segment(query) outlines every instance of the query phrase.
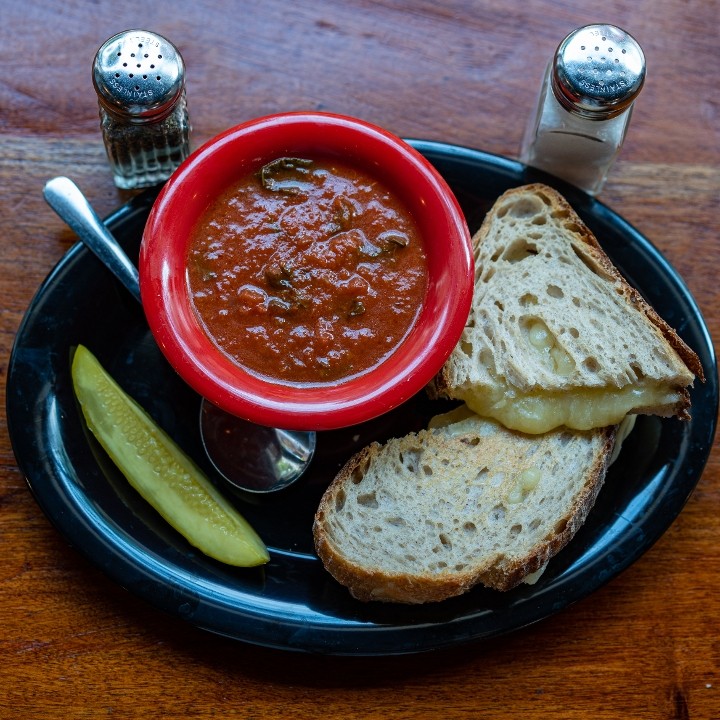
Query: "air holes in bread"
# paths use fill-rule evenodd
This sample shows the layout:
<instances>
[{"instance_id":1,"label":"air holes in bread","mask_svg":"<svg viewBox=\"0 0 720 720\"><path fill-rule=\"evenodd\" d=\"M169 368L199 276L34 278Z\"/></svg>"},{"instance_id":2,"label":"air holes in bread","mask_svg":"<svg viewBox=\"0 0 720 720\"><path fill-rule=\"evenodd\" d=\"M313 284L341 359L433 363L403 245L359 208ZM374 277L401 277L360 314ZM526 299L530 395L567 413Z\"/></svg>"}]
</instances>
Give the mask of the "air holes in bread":
<instances>
[{"instance_id":1,"label":"air holes in bread","mask_svg":"<svg viewBox=\"0 0 720 720\"><path fill-rule=\"evenodd\" d=\"M452 543L448 535L444 533L439 534L439 539L443 547L447 549L452 549Z\"/></svg>"},{"instance_id":2,"label":"air holes in bread","mask_svg":"<svg viewBox=\"0 0 720 720\"><path fill-rule=\"evenodd\" d=\"M511 537L515 537L517 536L522 532L523 528L521 524L514 524L510 529L509 533Z\"/></svg>"},{"instance_id":3,"label":"air holes in bread","mask_svg":"<svg viewBox=\"0 0 720 720\"><path fill-rule=\"evenodd\" d=\"M583 368L587 371L592 373L596 373L600 371L601 366L597 359L593 356L586 358L583 362Z\"/></svg>"},{"instance_id":4,"label":"air holes in bread","mask_svg":"<svg viewBox=\"0 0 720 720\"><path fill-rule=\"evenodd\" d=\"M531 293L524 293L519 299L519 303L521 307L526 307L536 305L538 304L538 300L537 296Z\"/></svg>"},{"instance_id":5,"label":"air holes in bread","mask_svg":"<svg viewBox=\"0 0 720 720\"><path fill-rule=\"evenodd\" d=\"M551 297L556 299L560 299L564 297L564 293L560 287L552 284L547 286L547 294Z\"/></svg>"},{"instance_id":6,"label":"air holes in bread","mask_svg":"<svg viewBox=\"0 0 720 720\"><path fill-rule=\"evenodd\" d=\"M366 473L370 463L370 457L366 456L362 460L353 470L350 477L353 484L358 484L362 481L364 476Z\"/></svg>"},{"instance_id":7,"label":"air holes in bread","mask_svg":"<svg viewBox=\"0 0 720 720\"><path fill-rule=\"evenodd\" d=\"M536 518L531 521L529 525L529 529L533 531L537 529L541 524L541 520L538 518Z\"/></svg>"},{"instance_id":8,"label":"air holes in bread","mask_svg":"<svg viewBox=\"0 0 720 720\"><path fill-rule=\"evenodd\" d=\"M631 362L630 367L635 376L638 381L642 381L645 377L645 374L637 362Z\"/></svg>"},{"instance_id":9,"label":"air holes in bread","mask_svg":"<svg viewBox=\"0 0 720 720\"><path fill-rule=\"evenodd\" d=\"M415 473L418 469L420 458L422 454L422 450L419 448L412 448L399 454L400 463L411 473Z\"/></svg>"},{"instance_id":10,"label":"air holes in bread","mask_svg":"<svg viewBox=\"0 0 720 720\"><path fill-rule=\"evenodd\" d=\"M472 522L469 521L464 523L463 528L464 531L469 534L473 534L477 532L477 526Z\"/></svg>"},{"instance_id":11,"label":"air holes in bread","mask_svg":"<svg viewBox=\"0 0 720 720\"><path fill-rule=\"evenodd\" d=\"M505 517L506 513L506 509L504 505L498 503L491 511L489 519L494 522L501 522Z\"/></svg>"},{"instance_id":12,"label":"air holes in bread","mask_svg":"<svg viewBox=\"0 0 720 720\"><path fill-rule=\"evenodd\" d=\"M479 484L484 483L486 479L489 472L487 467L483 467L477 472L474 483Z\"/></svg>"},{"instance_id":13,"label":"air holes in bread","mask_svg":"<svg viewBox=\"0 0 720 720\"><path fill-rule=\"evenodd\" d=\"M580 333L579 332L576 328L572 327L570 327L569 329L568 327L568 332L572 337L576 339L579 338Z\"/></svg>"},{"instance_id":14,"label":"air holes in bread","mask_svg":"<svg viewBox=\"0 0 720 720\"><path fill-rule=\"evenodd\" d=\"M537 255L538 251L536 246L525 238L519 238L507 246L501 257L509 263L516 263Z\"/></svg>"},{"instance_id":15,"label":"air holes in bread","mask_svg":"<svg viewBox=\"0 0 720 720\"><path fill-rule=\"evenodd\" d=\"M343 509L345 504L346 495L344 490L340 489L337 493L335 497L335 511L340 513Z\"/></svg>"},{"instance_id":16,"label":"air holes in bread","mask_svg":"<svg viewBox=\"0 0 720 720\"><path fill-rule=\"evenodd\" d=\"M359 505L373 509L377 509L379 506L375 493L374 492L360 495L357 498L357 502Z\"/></svg>"},{"instance_id":17,"label":"air holes in bread","mask_svg":"<svg viewBox=\"0 0 720 720\"><path fill-rule=\"evenodd\" d=\"M546 211L543 203L539 198L527 196L520 198L514 202L506 206L503 215L508 214L515 218L522 219L528 219L542 214Z\"/></svg>"}]
</instances>

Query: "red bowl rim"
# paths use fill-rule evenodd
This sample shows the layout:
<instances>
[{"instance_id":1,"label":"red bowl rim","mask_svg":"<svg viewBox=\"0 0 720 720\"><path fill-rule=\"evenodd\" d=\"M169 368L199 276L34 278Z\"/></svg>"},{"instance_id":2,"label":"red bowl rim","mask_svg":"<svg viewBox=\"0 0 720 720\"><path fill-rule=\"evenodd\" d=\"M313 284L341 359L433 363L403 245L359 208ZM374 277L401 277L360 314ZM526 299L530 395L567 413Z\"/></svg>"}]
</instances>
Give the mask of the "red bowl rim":
<instances>
[{"instance_id":1,"label":"red bowl rim","mask_svg":"<svg viewBox=\"0 0 720 720\"><path fill-rule=\"evenodd\" d=\"M290 112L260 117L229 128L194 151L168 180L153 205L143 234L139 263L141 298L150 329L165 357L184 380L203 397L229 413L262 425L291 429L326 430L358 424L390 411L421 390L437 374L461 336L469 313L474 281L474 265L470 234L458 201L444 179L425 157L400 138L379 127L356 118L326 112ZM328 142L337 143L329 154L342 154L376 172L396 191L395 183L387 181L388 172L396 179L412 173L413 191L400 190L423 229L446 236L443 243L426 241L430 276L424 305L417 320L401 347L376 369L344 381L312 387L282 384L244 370L218 349L204 331L190 304L184 267L190 228L218 190L246 172L236 167L257 167L280 155L307 152L311 144L321 153ZM269 148L263 156L263 142Z\"/></svg>"}]
</instances>

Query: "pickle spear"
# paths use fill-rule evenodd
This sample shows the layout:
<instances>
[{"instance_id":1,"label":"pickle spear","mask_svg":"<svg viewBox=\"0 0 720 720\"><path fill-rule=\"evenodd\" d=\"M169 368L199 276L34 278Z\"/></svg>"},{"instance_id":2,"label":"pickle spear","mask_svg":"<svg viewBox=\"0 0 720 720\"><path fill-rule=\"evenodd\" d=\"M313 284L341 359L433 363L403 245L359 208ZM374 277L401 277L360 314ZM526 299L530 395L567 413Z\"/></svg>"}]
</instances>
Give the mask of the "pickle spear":
<instances>
[{"instance_id":1,"label":"pickle spear","mask_svg":"<svg viewBox=\"0 0 720 720\"><path fill-rule=\"evenodd\" d=\"M194 546L210 557L227 564L245 567L261 565L269 561L269 555L265 545L250 525L220 493L197 466L131 397L123 391L85 346L79 345L74 355L72 365L73 386L89 429L135 490L160 513L162 517Z\"/></svg>"}]
</instances>

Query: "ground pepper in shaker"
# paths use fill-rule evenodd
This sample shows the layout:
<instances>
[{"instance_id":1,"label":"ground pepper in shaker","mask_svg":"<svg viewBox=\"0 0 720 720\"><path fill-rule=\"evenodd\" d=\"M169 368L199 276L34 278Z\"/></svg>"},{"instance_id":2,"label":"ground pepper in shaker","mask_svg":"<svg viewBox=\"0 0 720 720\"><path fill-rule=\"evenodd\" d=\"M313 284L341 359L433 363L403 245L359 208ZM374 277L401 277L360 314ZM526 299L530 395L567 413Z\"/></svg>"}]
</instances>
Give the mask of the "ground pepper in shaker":
<instances>
[{"instance_id":1,"label":"ground pepper in shaker","mask_svg":"<svg viewBox=\"0 0 720 720\"><path fill-rule=\"evenodd\" d=\"M593 195L600 191L625 138L632 112L633 104L644 83L646 71L643 52L636 40L625 31L612 25L598 24L582 27L569 34L560 44L546 71L536 113L527 127L519 158L526 164L549 172L577 186Z\"/></svg>"},{"instance_id":2,"label":"ground pepper in shaker","mask_svg":"<svg viewBox=\"0 0 720 720\"><path fill-rule=\"evenodd\" d=\"M108 39L97 51L92 68L93 82L98 98L102 135L117 187L125 189L141 188L164 182L189 154L189 140L190 128L186 103L184 62L177 48L162 36L143 30L127 30Z\"/></svg>"}]
</instances>

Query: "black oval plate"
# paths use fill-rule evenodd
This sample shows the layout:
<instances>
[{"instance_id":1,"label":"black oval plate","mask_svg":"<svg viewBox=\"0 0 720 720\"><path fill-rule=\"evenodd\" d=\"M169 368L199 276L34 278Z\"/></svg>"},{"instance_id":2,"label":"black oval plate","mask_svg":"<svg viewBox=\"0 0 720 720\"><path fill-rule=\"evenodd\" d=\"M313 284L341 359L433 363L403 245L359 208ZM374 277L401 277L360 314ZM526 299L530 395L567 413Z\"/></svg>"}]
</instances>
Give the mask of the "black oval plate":
<instances>
[{"instance_id":1,"label":"black oval plate","mask_svg":"<svg viewBox=\"0 0 720 720\"><path fill-rule=\"evenodd\" d=\"M693 419L689 422L640 418L583 529L551 563L537 584L502 594L479 587L461 597L440 603L415 607L357 602L324 571L312 548L312 517L324 488L350 454L367 442L418 429L442 407L420 394L395 412L361 426L320 435L317 454L309 473L298 485L274 496L252 497L225 488L270 547L271 562L262 569L237 569L219 564L196 552L133 491L85 429L73 396L69 366L72 347L83 342L113 375L198 462L214 478L200 446L198 427L199 398L178 379L154 344L139 306L81 244L72 247L44 282L32 302L17 335L8 372L7 412L10 435L17 460L39 505L61 534L116 582L154 605L199 627L246 642L283 649L346 655L384 655L421 652L499 635L543 619L594 591L640 557L665 531L682 508L703 471L714 437L718 401L717 372L712 343L696 303L675 271L643 236L603 204L560 182L510 160L465 148L424 141L411 141L442 173L457 195L473 233L498 195L509 188L539 179L557 187L578 211L623 273L699 355L708 381L692 390ZM156 193L149 190L118 210L106 221L129 255L136 260L142 231Z\"/></svg>"}]
</instances>

